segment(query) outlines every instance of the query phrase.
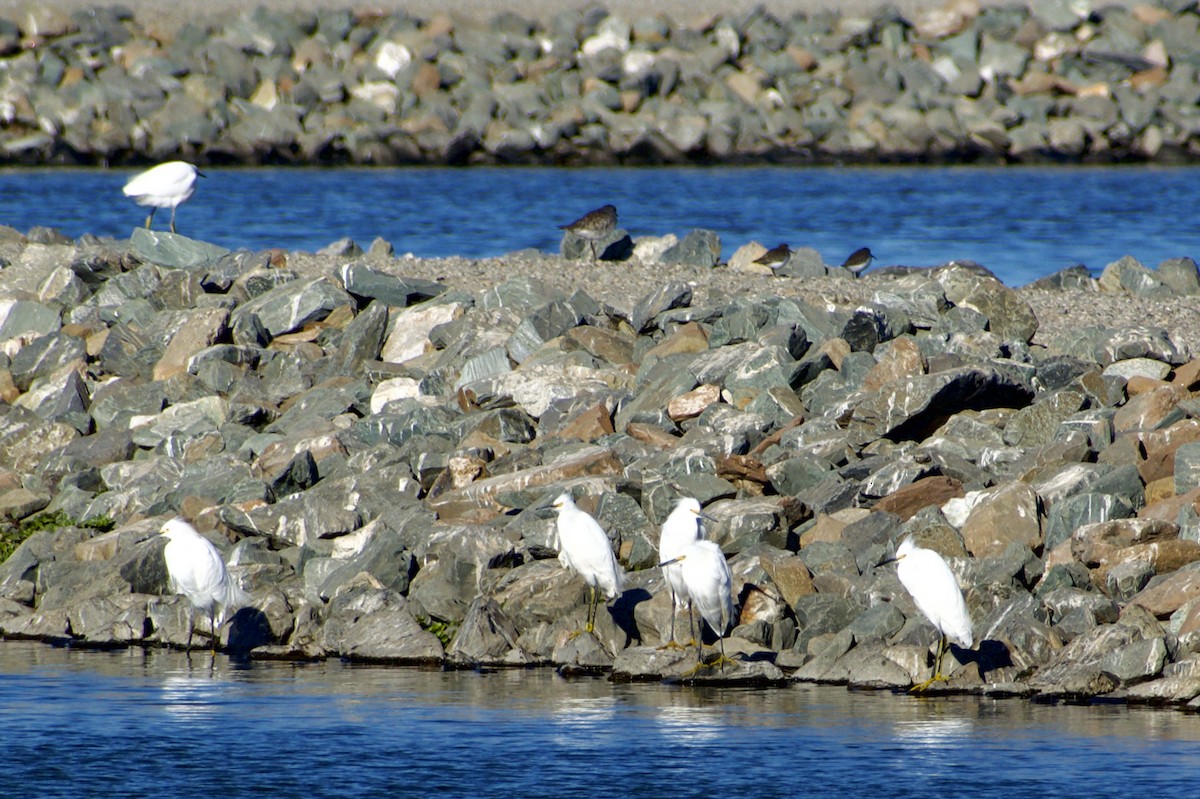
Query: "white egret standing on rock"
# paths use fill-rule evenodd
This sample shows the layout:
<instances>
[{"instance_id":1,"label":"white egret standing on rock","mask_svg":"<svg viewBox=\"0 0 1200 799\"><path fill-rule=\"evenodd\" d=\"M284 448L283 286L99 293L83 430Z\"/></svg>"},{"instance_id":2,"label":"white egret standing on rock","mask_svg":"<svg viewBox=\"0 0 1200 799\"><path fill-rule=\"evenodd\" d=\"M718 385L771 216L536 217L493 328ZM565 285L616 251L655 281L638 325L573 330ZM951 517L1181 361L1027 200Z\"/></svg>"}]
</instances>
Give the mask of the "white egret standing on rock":
<instances>
[{"instance_id":1,"label":"white egret standing on rock","mask_svg":"<svg viewBox=\"0 0 1200 799\"><path fill-rule=\"evenodd\" d=\"M658 564L664 568L672 564L678 564L691 601L717 636L720 649L719 663L723 671L724 663L731 662L724 654L723 637L733 618L734 610L732 595L732 575L722 550L713 541L699 540L689 545L672 560ZM702 644L697 642L697 670L703 665Z\"/></svg>"},{"instance_id":2,"label":"white egret standing on rock","mask_svg":"<svg viewBox=\"0 0 1200 799\"><path fill-rule=\"evenodd\" d=\"M691 601L682 573L682 564L672 561L689 546L704 537L703 514L698 500L693 498L681 498L662 525L658 546L660 562L667 563L663 567L664 576L672 597L672 607L669 642L663 648L676 648L680 645L675 641L675 619L679 610L686 606L688 613L691 643L695 642L695 629Z\"/></svg>"},{"instance_id":3,"label":"white egret standing on rock","mask_svg":"<svg viewBox=\"0 0 1200 799\"><path fill-rule=\"evenodd\" d=\"M175 234L175 216L177 207L191 197L195 189L196 177L204 177L195 166L181 161L171 161L156 166L135 176L124 185L123 192L126 196L133 198L138 205L152 208L144 226L149 230L155 211L160 208L171 208L170 231Z\"/></svg>"},{"instance_id":4,"label":"white egret standing on rock","mask_svg":"<svg viewBox=\"0 0 1200 799\"><path fill-rule=\"evenodd\" d=\"M209 615L212 638L212 651L216 650L218 634L217 629L230 609L247 603L248 597L230 576L220 554L214 545L180 517L163 523L160 534L169 540L163 551L172 591L184 595L190 603L189 611L187 648L190 649L194 630L194 610L200 609Z\"/></svg>"},{"instance_id":5,"label":"white egret standing on rock","mask_svg":"<svg viewBox=\"0 0 1200 799\"><path fill-rule=\"evenodd\" d=\"M941 671L943 658L948 645L948 638L966 648L971 648L974 644L971 620L961 589L952 571L940 554L932 550L918 547L909 535L898 547L894 558L884 560L880 565L897 562L897 576L922 613L939 632L939 641L933 674L928 680L913 686L912 690L918 692L925 691L935 681L947 681Z\"/></svg>"},{"instance_id":6,"label":"white egret standing on rock","mask_svg":"<svg viewBox=\"0 0 1200 799\"><path fill-rule=\"evenodd\" d=\"M560 562L566 567L579 574L590 588L589 608L585 630L589 633L593 632L598 599L597 589L602 590L607 600L615 599L623 590L623 572L614 555L608 536L593 517L576 506L569 492L564 492L555 499L552 506L557 512L556 528Z\"/></svg>"}]
</instances>

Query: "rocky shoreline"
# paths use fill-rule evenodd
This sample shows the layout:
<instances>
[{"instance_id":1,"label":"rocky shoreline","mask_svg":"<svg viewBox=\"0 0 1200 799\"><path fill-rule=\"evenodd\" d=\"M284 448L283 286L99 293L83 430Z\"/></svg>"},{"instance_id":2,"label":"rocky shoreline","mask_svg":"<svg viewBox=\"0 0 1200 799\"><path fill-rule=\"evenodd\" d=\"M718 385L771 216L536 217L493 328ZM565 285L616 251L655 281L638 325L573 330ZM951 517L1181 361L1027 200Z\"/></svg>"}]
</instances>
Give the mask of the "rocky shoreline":
<instances>
[{"instance_id":1,"label":"rocky shoreline","mask_svg":"<svg viewBox=\"0 0 1200 799\"><path fill-rule=\"evenodd\" d=\"M420 17L398 10L260 8L169 23L170 14L108 6L79 9L44 3L10 9L0 24L0 165L110 165L181 159L203 164L577 164L728 163L1191 162L1200 152L1200 13L1194 0L1172 0L1122 7L1077 0L1050 0L1021 7L952 0L939 9L840 14L831 9L775 15L763 8L731 16L609 13L602 8L569 9L537 21L508 10L487 21L434 12Z\"/></svg>"},{"instance_id":2,"label":"rocky shoreline","mask_svg":"<svg viewBox=\"0 0 1200 799\"><path fill-rule=\"evenodd\" d=\"M1148 269L1127 256L1094 278L1074 268L1014 290L974 263L850 274L801 251L779 276L754 270L755 242L723 259L702 230L675 244L611 232L624 261L587 261L587 242L566 234L562 256L527 251L487 261L398 259L381 239L365 251L344 240L319 252L235 252L167 233L136 230L129 240L67 239L48 229L0 230L0 511L13 552L0 566L0 636L84 647L183 646L188 634L186 601L168 594L159 526L182 515L218 544L252 601L221 630L220 646L248 658L329 658L466 667L547 665L624 680L684 679L695 652L660 649L672 612L655 552L659 526L679 496L698 497L733 571L737 619L724 647L738 664L690 679L775 685L795 680L901 690L927 677L933 633L889 568L876 567L906 534L947 556L963 586L979 644L948 656L950 682L938 690L1083 701L1095 699L1200 708L1200 374L1196 263L1181 257ZM585 585L558 562L551 500L566 489L604 525L627 576L624 593L600 612L594 634L583 634Z\"/></svg>"}]
</instances>

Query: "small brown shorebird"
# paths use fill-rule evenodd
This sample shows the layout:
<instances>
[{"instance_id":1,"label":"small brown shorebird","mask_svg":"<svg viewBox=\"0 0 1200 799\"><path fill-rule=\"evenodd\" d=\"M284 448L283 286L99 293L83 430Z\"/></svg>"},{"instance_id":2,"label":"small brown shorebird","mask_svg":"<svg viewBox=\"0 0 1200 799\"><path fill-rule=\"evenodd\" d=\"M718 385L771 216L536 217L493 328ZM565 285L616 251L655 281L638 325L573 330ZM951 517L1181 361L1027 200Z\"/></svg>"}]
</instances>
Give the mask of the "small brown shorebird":
<instances>
[{"instance_id":1,"label":"small brown shorebird","mask_svg":"<svg viewBox=\"0 0 1200 799\"><path fill-rule=\"evenodd\" d=\"M615 206L608 204L589 212L573 222L558 227L588 241L594 261L598 260L596 249L596 242L611 234L616 229L618 216Z\"/></svg>"},{"instance_id":2,"label":"small brown shorebird","mask_svg":"<svg viewBox=\"0 0 1200 799\"><path fill-rule=\"evenodd\" d=\"M766 266L774 272L786 264L789 260L793 252L786 243L780 243L779 245L766 251L762 256L754 260L754 263Z\"/></svg>"},{"instance_id":3,"label":"small brown shorebird","mask_svg":"<svg viewBox=\"0 0 1200 799\"><path fill-rule=\"evenodd\" d=\"M849 271L857 277L869 267L874 258L874 256L869 248L864 247L853 252L844 262L841 266Z\"/></svg>"}]
</instances>

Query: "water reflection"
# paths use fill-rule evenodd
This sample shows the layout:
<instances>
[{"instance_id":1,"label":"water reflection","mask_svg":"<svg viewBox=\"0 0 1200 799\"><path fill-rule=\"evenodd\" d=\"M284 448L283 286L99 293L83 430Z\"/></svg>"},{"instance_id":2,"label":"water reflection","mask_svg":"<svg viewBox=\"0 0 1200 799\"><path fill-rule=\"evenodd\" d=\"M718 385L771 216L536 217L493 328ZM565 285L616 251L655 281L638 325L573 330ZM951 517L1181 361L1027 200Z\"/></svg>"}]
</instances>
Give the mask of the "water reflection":
<instances>
[{"instance_id":1,"label":"water reflection","mask_svg":"<svg viewBox=\"0 0 1200 799\"><path fill-rule=\"evenodd\" d=\"M225 795L395 796L702 796L750 791L756 795L793 795L798 784L780 775L819 775L803 783L806 796L927 796L930 791L953 791L991 799L1055 795L1123 796L1117 786L1138 784L1146 794L1186 795L1200 775L1200 722L1180 712L1111 706L1063 707L965 697L922 699L905 695L805 686L777 689L702 689L654 684L615 685L599 679L564 680L551 671L455 672L318 663L237 662L164 650L84 652L19 642L0 642L0 718L9 748L7 783L29 786L24 795L77 796L72 780L103 780L136 749L126 792L209 798L210 765L226 762L233 741L238 754L220 781Z\"/></svg>"}]
</instances>

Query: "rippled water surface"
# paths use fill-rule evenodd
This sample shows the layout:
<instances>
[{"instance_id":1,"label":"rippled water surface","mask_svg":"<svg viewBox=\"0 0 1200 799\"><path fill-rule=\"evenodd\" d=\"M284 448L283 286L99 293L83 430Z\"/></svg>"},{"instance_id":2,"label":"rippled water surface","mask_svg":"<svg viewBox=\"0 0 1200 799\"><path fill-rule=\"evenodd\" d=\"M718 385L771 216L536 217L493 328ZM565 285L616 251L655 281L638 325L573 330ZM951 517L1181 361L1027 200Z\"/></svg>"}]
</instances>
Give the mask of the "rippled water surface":
<instances>
[{"instance_id":1,"label":"rippled water surface","mask_svg":"<svg viewBox=\"0 0 1200 799\"><path fill-rule=\"evenodd\" d=\"M712 229L721 235L725 258L748 240L816 247L828 263L838 263L859 246L870 246L882 264L931 265L954 259L973 259L992 269L1014 287L1079 262L1096 271L1129 253L1151 267L1172 256L1200 256L1195 211L1200 169L1125 168L740 168L552 169L548 168L386 169L207 169L195 196L178 211L177 227L181 234L233 248L315 250L346 236L365 247L377 236L392 242L399 254L488 257L526 248L557 252L560 225L608 201L618 206L622 224L635 236L685 233L694 226ZM0 171L0 222L24 231L35 225L55 226L72 237L85 233L123 238L144 220L144 212L121 194L122 185L136 170L40 170ZM155 224L165 228L170 212L158 211Z\"/></svg>"},{"instance_id":2,"label":"rippled water surface","mask_svg":"<svg viewBox=\"0 0 1200 799\"><path fill-rule=\"evenodd\" d=\"M79 652L30 643L4 642L0 644L0 722L5 744L0 796L309 797L922 797L1194 797L1200 780L1200 718L1168 710L1036 705L1023 700L927 699L838 688L703 689L658 685L614 685L599 679L564 680L549 670L454 673L341 664L231 663L226 657L161 651Z\"/></svg>"}]
</instances>

